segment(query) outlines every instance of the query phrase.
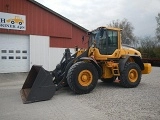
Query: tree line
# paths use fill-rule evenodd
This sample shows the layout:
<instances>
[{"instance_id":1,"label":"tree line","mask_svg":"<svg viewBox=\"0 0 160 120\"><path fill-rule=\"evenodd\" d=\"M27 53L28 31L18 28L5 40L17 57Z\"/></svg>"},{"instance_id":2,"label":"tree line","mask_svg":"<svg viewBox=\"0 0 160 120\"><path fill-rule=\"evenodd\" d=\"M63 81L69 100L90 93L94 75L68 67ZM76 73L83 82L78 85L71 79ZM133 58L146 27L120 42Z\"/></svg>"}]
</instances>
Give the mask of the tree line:
<instances>
[{"instance_id":1,"label":"tree line","mask_svg":"<svg viewBox=\"0 0 160 120\"><path fill-rule=\"evenodd\" d=\"M133 32L134 28L131 22L130 22L126 19L120 20L122 21L118 20L114 20L109 24L106 26L110 27L117 27L122 29L121 38L122 36L122 44L127 44L133 47L134 47L142 53L142 57L149 58L159 58L160 60L160 13L158 13L158 14L155 18L155 19L157 23L157 27L155 31L155 36L153 37L149 36L139 37L135 36Z\"/></svg>"}]
</instances>

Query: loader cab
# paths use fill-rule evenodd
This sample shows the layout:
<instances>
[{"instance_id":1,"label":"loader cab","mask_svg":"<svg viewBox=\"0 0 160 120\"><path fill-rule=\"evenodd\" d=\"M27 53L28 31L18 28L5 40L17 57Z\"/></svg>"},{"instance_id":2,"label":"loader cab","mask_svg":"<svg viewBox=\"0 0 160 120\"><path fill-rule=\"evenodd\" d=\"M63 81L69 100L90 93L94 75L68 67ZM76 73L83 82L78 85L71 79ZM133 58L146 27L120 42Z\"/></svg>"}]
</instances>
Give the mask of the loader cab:
<instances>
[{"instance_id":1,"label":"loader cab","mask_svg":"<svg viewBox=\"0 0 160 120\"><path fill-rule=\"evenodd\" d=\"M99 49L100 54L105 55L109 55L113 54L113 53L117 48L118 50L118 31L116 30L108 29L105 27L101 27L97 29L92 31L93 32L88 33L90 34L89 37L90 35L89 40L89 47L93 47L93 46Z\"/></svg>"}]
</instances>

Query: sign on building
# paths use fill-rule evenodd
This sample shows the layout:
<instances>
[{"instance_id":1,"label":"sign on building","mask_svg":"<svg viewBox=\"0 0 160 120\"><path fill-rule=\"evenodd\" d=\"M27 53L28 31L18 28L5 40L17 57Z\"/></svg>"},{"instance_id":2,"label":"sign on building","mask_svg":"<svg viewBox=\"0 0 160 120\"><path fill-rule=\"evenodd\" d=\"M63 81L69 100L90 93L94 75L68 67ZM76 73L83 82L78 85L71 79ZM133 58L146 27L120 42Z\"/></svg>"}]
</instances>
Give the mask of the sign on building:
<instances>
[{"instance_id":1,"label":"sign on building","mask_svg":"<svg viewBox=\"0 0 160 120\"><path fill-rule=\"evenodd\" d=\"M8 13L0 12L0 28L7 29L22 30L26 30L26 16L24 15L14 14Z\"/></svg>"}]
</instances>

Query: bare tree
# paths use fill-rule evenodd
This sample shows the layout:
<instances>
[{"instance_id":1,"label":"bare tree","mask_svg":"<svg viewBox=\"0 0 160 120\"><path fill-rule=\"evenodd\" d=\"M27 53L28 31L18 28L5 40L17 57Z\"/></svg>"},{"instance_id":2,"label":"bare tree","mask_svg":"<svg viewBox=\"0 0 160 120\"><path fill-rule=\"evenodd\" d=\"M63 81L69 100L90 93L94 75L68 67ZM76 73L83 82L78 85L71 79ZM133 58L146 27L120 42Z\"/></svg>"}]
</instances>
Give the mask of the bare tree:
<instances>
[{"instance_id":1,"label":"bare tree","mask_svg":"<svg viewBox=\"0 0 160 120\"><path fill-rule=\"evenodd\" d=\"M157 38L159 42L160 40L160 13L158 13L158 16L156 17L157 25L156 32L156 36Z\"/></svg>"},{"instance_id":2,"label":"bare tree","mask_svg":"<svg viewBox=\"0 0 160 120\"><path fill-rule=\"evenodd\" d=\"M123 21L115 20L114 20L107 26L112 27L121 28L122 30L122 43L124 44L135 45L136 41L137 42L133 33L134 28L130 22L126 19L121 20Z\"/></svg>"},{"instance_id":3,"label":"bare tree","mask_svg":"<svg viewBox=\"0 0 160 120\"><path fill-rule=\"evenodd\" d=\"M147 36L145 37L140 39L141 49L142 54L145 53L147 58L151 58L156 57L157 52L156 54L155 50L155 48L156 50L158 46L157 42L158 42L156 38L154 37Z\"/></svg>"}]
</instances>

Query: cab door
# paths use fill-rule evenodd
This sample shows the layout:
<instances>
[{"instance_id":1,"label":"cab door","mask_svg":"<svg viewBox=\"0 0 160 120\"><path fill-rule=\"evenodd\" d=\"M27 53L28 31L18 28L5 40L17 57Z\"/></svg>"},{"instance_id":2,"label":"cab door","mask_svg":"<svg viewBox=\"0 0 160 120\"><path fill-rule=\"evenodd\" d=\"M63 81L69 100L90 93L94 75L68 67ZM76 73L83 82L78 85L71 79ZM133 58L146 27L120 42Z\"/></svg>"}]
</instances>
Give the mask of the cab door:
<instances>
[{"instance_id":1,"label":"cab door","mask_svg":"<svg viewBox=\"0 0 160 120\"><path fill-rule=\"evenodd\" d=\"M107 55L112 55L117 48L118 50L118 31L113 30L109 30L107 31L108 35L107 46L108 44L107 49Z\"/></svg>"}]
</instances>

